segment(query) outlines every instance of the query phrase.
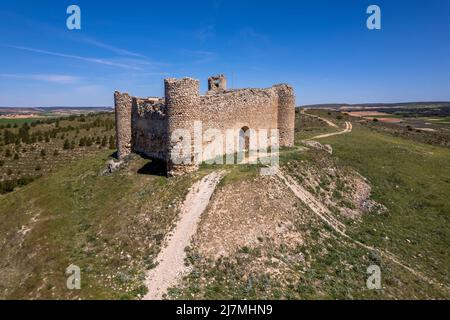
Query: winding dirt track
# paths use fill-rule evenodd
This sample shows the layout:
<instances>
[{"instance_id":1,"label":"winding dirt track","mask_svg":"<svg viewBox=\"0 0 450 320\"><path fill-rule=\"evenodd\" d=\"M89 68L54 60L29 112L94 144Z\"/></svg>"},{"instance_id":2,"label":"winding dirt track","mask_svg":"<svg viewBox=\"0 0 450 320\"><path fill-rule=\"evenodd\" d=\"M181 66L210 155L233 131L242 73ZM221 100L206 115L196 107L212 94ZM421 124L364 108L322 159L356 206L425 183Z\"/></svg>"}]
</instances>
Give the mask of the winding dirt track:
<instances>
[{"instance_id":1,"label":"winding dirt track","mask_svg":"<svg viewBox=\"0 0 450 320\"><path fill-rule=\"evenodd\" d=\"M323 121L329 125L329 126L337 128L339 127L336 124L325 118L323 118L319 116L307 113L306 112L307 109L302 108L300 112L300 113L305 114L311 117L319 119Z\"/></svg>"},{"instance_id":2,"label":"winding dirt track","mask_svg":"<svg viewBox=\"0 0 450 320\"><path fill-rule=\"evenodd\" d=\"M308 139L309 140L324 138L328 137L342 134L349 133L352 131L353 127L351 122L347 121L345 123L346 126L344 130L326 134L319 135ZM327 125L335 128L339 128L338 125L327 119L319 116L307 113L305 111L309 109L304 109L302 108L300 112L301 113L311 117L319 119L326 123Z\"/></svg>"},{"instance_id":3,"label":"winding dirt track","mask_svg":"<svg viewBox=\"0 0 450 320\"><path fill-rule=\"evenodd\" d=\"M380 255L403 268L422 280L428 283L439 287L448 291L450 290L448 286L426 276L420 272L404 264L393 254L385 250L382 250L365 244L348 236L345 232L345 226L339 221L333 217L333 215L327 207L318 200L309 192L294 180L293 178L277 169L276 174L293 193L303 202L324 222L336 232L351 242L370 251L377 251Z\"/></svg>"},{"instance_id":4,"label":"winding dirt track","mask_svg":"<svg viewBox=\"0 0 450 320\"><path fill-rule=\"evenodd\" d=\"M149 292L144 296L143 300L161 300L169 287L176 285L186 271L184 260L186 255L185 248L189 245L191 238L196 232L198 223L201 215L206 208L217 185L224 175L224 171L217 171L206 176L192 186L181 208L180 219L172 233L165 240L166 245L161 251L158 256L158 265L147 274L146 283Z\"/></svg>"},{"instance_id":5,"label":"winding dirt track","mask_svg":"<svg viewBox=\"0 0 450 320\"><path fill-rule=\"evenodd\" d=\"M353 128L351 122L346 121L346 126L344 130L336 132L325 134L319 135L311 138L308 140L324 138L333 136L338 135L349 133L351 132ZM335 126L337 127L336 124Z\"/></svg>"}]
</instances>

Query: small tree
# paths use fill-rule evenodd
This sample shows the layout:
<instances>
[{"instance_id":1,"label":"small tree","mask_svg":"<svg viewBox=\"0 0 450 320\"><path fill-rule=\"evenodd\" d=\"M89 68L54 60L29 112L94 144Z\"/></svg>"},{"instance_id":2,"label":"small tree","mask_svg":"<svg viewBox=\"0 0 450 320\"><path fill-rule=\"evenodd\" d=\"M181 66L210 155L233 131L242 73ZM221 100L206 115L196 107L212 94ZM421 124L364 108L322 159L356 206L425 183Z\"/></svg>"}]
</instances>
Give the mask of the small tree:
<instances>
[{"instance_id":1,"label":"small tree","mask_svg":"<svg viewBox=\"0 0 450 320\"><path fill-rule=\"evenodd\" d=\"M115 141L115 140L114 136L110 136L109 143L109 148L113 150L116 148Z\"/></svg>"},{"instance_id":2,"label":"small tree","mask_svg":"<svg viewBox=\"0 0 450 320\"><path fill-rule=\"evenodd\" d=\"M6 149L5 153L5 157L9 158L10 157L12 156L11 150L10 149Z\"/></svg>"},{"instance_id":3,"label":"small tree","mask_svg":"<svg viewBox=\"0 0 450 320\"><path fill-rule=\"evenodd\" d=\"M42 149L40 153L41 157L45 157L46 155L46 150L44 149Z\"/></svg>"},{"instance_id":4,"label":"small tree","mask_svg":"<svg viewBox=\"0 0 450 320\"><path fill-rule=\"evenodd\" d=\"M66 150L70 149L70 143L68 139L67 138L64 142L63 149Z\"/></svg>"}]
</instances>

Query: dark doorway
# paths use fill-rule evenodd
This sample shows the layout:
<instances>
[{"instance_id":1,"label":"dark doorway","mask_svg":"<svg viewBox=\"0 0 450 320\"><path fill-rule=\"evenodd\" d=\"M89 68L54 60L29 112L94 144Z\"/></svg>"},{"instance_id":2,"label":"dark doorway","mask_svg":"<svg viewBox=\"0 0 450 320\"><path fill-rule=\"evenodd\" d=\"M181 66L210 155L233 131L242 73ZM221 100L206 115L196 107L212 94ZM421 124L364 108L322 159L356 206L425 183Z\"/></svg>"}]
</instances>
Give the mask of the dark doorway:
<instances>
[{"instance_id":1,"label":"dark doorway","mask_svg":"<svg viewBox=\"0 0 450 320\"><path fill-rule=\"evenodd\" d=\"M161 176L167 176L167 166L165 161L158 159L150 159L145 165L138 170L139 175L140 174L150 175Z\"/></svg>"}]
</instances>

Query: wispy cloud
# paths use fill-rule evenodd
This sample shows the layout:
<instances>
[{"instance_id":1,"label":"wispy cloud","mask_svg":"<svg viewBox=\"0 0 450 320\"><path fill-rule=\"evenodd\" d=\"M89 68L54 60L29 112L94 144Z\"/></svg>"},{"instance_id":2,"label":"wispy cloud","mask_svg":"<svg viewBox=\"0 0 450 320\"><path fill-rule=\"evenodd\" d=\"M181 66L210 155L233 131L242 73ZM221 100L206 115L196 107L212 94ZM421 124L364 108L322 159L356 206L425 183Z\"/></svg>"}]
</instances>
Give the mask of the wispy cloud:
<instances>
[{"instance_id":1,"label":"wispy cloud","mask_svg":"<svg viewBox=\"0 0 450 320\"><path fill-rule=\"evenodd\" d=\"M46 34L51 34L52 36L56 36L62 39L69 39L77 42L89 44L96 47L101 48L119 55L124 56L129 56L133 57L146 58L144 55L125 49L110 45L94 38L95 37L88 36L84 33L79 33L69 32L63 28L57 27L47 23L33 19L20 15L14 14L10 18L23 22L27 27L37 29Z\"/></svg>"},{"instance_id":2,"label":"wispy cloud","mask_svg":"<svg viewBox=\"0 0 450 320\"><path fill-rule=\"evenodd\" d=\"M208 25L206 26L196 30L194 33L195 37L199 39L201 43L202 42L206 42L208 40L216 37L215 26L213 25Z\"/></svg>"},{"instance_id":3,"label":"wispy cloud","mask_svg":"<svg viewBox=\"0 0 450 320\"><path fill-rule=\"evenodd\" d=\"M134 65L117 62L106 59L101 58L87 57L76 55L62 53L44 50L34 48L19 46L6 46L8 47L17 49L25 51L43 54L60 57L74 59L88 62L98 64L116 67L124 68L128 69L141 70L141 67Z\"/></svg>"},{"instance_id":4,"label":"wispy cloud","mask_svg":"<svg viewBox=\"0 0 450 320\"><path fill-rule=\"evenodd\" d=\"M217 58L217 54L216 53L211 51L195 50L182 49L182 53L186 56L190 57L194 60L193 63L198 64L204 64L209 63L213 61Z\"/></svg>"},{"instance_id":5,"label":"wispy cloud","mask_svg":"<svg viewBox=\"0 0 450 320\"><path fill-rule=\"evenodd\" d=\"M78 77L69 75L51 74L0 74L0 78L4 78L21 79L38 81L42 81L55 83L62 84L71 84L76 83L81 79Z\"/></svg>"},{"instance_id":6,"label":"wispy cloud","mask_svg":"<svg viewBox=\"0 0 450 320\"><path fill-rule=\"evenodd\" d=\"M72 39L78 41L98 47L119 55L124 56L129 56L139 58L146 58L144 55L121 48L110 45L95 39L91 37L86 36L83 36L79 37L72 37Z\"/></svg>"}]
</instances>

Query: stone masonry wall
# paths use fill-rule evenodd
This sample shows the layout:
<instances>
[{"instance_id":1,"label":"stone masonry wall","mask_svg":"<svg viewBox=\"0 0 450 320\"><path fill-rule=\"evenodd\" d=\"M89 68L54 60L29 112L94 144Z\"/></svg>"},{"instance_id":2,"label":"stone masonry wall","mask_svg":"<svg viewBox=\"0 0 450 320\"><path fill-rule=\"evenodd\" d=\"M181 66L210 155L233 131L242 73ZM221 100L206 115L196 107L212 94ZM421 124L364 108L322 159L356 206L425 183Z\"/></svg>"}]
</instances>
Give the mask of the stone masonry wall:
<instances>
[{"instance_id":1,"label":"stone masonry wall","mask_svg":"<svg viewBox=\"0 0 450 320\"><path fill-rule=\"evenodd\" d=\"M122 158L132 152L148 157L161 159L167 162L168 175L179 175L195 170L199 167L195 162L198 149L194 144L194 126L198 120L201 124L203 133L212 128L220 131L224 138L227 129L233 129L236 134L234 141L237 142L240 129L247 128L255 130L266 129L270 135L270 129L279 129L280 146L290 147L294 145L295 105L294 89L285 83L264 89L248 89L226 90L226 78L222 75L209 78L209 81L223 81L219 87L212 90L201 96L199 92L199 81L191 78L176 79L170 78L165 80L165 98L139 98L131 97L126 93L115 92L116 123L118 156ZM170 153L188 145L191 151L190 163L177 164L172 162ZM212 140L202 134L199 137L204 149ZM182 135L173 133L180 129L184 129L190 137L188 142ZM223 146L223 154L227 153L225 140Z\"/></svg>"},{"instance_id":2,"label":"stone masonry wall","mask_svg":"<svg viewBox=\"0 0 450 320\"><path fill-rule=\"evenodd\" d=\"M179 128L187 131L190 137L194 138L194 122L202 118L200 112L199 89L199 81L191 78L176 79L170 78L165 80L165 98L167 110L168 122L168 130L167 153L168 157L167 161L168 173L169 176L174 176L197 170L198 166L195 162L195 151L192 144L194 141L190 140L191 148L191 156L186 160L184 164L174 164L171 158L171 151L179 149L188 142L185 137L175 133Z\"/></svg>"},{"instance_id":3,"label":"stone masonry wall","mask_svg":"<svg viewBox=\"0 0 450 320\"><path fill-rule=\"evenodd\" d=\"M294 89L290 86L285 84L275 85L274 87L277 92L278 98L278 118L279 140L280 146L289 147L294 146L295 117L295 98Z\"/></svg>"},{"instance_id":4,"label":"stone masonry wall","mask_svg":"<svg viewBox=\"0 0 450 320\"><path fill-rule=\"evenodd\" d=\"M167 111L164 100L160 98L150 98L146 99L142 98L133 98L132 105L132 151L147 157L165 160L167 150L166 146L167 136Z\"/></svg>"},{"instance_id":5,"label":"stone masonry wall","mask_svg":"<svg viewBox=\"0 0 450 320\"><path fill-rule=\"evenodd\" d=\"M131 121L132 97L129 96L128 93L121 93L116 91L114 95L115 105L116 136L116 145L118 152L118 158L122 159L131 153L131 135L132 130Z\"/></svg>"},{"instance_id":6,"label":"stone masonry wall","mask_svg":"<svg viewBox=\"0 0 450 320\"><path fill-rule=\"evenodd\" d=\"M272 87L267 89L247 89L231 90L220 93L213 94L209 93L200 97L200 119L203 125L203 131L213 128L221 131L225 138L227 129L233 129L235 135L233 139L236 151L239 132L242 128L247 128L255 130L262 129L267 129L269 134L271 129L277 129L278 109L278 96ZM223 145L223 154L230 153L226 149L226 144L224 140ZM203 139L204 150L211 141Z\"/></svg>"}]
</instances>

